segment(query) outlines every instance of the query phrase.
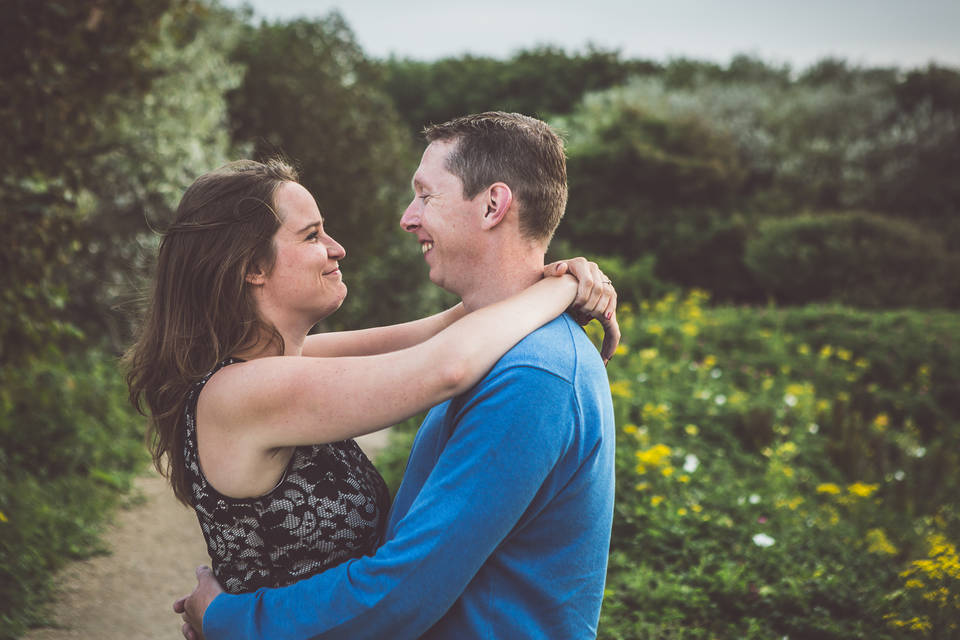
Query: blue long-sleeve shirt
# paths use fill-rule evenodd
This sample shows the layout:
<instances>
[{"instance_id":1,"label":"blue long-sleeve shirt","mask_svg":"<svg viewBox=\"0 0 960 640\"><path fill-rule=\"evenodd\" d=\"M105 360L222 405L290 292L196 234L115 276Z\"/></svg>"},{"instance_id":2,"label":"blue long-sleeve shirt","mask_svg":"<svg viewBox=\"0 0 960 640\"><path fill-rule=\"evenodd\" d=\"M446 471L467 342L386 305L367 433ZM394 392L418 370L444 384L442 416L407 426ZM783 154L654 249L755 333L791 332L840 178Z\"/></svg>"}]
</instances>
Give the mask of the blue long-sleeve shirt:
<instances>
[{"instance_id":1,"label":"blue long-sleeve shirt","mask_svg":"<svg viewBox=\"0 0 960 640\"><path fill-rule=\"evenodd\" d=\"M606 374L598 354L579 327L565 314L531 334L504 356L476 387L432 409L416 436L404 478L393 505L384 543L373 556L353 559L323 573L284 588L259 590L251 594L218 596L206 611L203 624L207 639L390 638L594 638L605 577L613 504L614 450L613 413Z\"/></svg>"}]
</instances>

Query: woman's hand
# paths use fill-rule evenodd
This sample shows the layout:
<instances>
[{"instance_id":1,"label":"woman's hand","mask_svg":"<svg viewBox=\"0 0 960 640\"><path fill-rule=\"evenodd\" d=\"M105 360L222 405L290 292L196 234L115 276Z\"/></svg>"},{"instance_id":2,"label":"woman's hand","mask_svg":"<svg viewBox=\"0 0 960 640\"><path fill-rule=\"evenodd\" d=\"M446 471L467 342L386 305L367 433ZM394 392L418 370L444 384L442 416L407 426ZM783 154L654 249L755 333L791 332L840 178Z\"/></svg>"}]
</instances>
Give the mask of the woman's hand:
<instances>
[{"instance_id":1,"label":"woman's hand","mask_svg":"<svg viewBox=\"0 0 960 640\"><path fill-rule=\"evenodd\" d=\"M601 356L606 364L613 356L621 336L616 317L617 294L609 278L605 276L596 264L581 257L554 262L544 268L544 277L560 276L569 273L579 280L577 295L569 311L581 325L585 325L595 318L599 320L604 328L604 337L601 349Z\"/></svg>"}]
</instances>

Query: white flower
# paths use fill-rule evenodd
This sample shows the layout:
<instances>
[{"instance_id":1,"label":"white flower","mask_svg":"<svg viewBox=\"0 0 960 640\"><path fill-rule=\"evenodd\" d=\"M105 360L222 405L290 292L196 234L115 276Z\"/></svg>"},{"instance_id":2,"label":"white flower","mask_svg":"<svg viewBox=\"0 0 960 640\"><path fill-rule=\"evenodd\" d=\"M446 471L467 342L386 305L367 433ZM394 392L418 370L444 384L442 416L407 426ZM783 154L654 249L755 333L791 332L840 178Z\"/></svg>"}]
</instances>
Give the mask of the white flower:
<instances>
[{"instance_id":1,"label":"white flower","mask_svg":"<svg viewBox=\"0 0 960 640\"><path fill-rule=\"evenodd\" d=\"M768 535L763 533L759 533L754 535L752 539L753 543L760 547L765 548L772 546L775 542L775 539Z\"/></svg>"},{"instance_id":2,"label":"white flower","mask_svg":"<svg viewBox=\"0 0 960 640\"><path fill-rule=\"evenodd\" d=\"M711 378L716 379L720 378L722 375L722 371L718 368L714 368L710 373Z\"/></svg>"},{"instance_id":3,"label":"white flower","mask_svg":"<svg viewBox=\"0 0 960 640\"><path fill-rule=\"evenodd\" d=\"M921 458L925 456L926 452L926 451L925 447L919 446L921 447L918 447L913 451L913 455L918 458Z\"/></svg>"},{"instance_id":4,"label":"white flower","mask_svg":"<svg viewBox=\"0 0 960 640\"><path fill-rule=\"evenodd\" d=\"M714 399L715 403L718 405L722 405L726 403L727 399L725 395L722 394L718 394Z\"/></svg>"},{"instance_id":5,"label":"white flower","mask_svg":"<svg viewBox=\"0 0 960 640\"><path fill-rule=\"evenodd\" d=\"M788 406L793 407L797 405L798 400L796 396L792 394L786 394L784 397L784 401Z\"/></svg>"},{"instance_id":6,"label":"white flower","mask_svg":"<svg viewBox=\"0 0 960 640\"><path fill-rule=\"evenodd\" d=\"M696 471L699 465L699 461L697 457L693 454L687 454L684 459L683 470L688 473L692 473Z\"/></svg>"},{"instance_id":7,"label":"white flower","mask_svg":"<svg viewBox=\"0 0 960 640\"><path fill-rule=\"evenodd\" d=\"M761 500L760 496L757 494L751 494L748 499L749 503L752 504L758 504Z\"/></svg>"},{"instance_id":8,"label":"white flower","mask_svg":"<svg viewBox=\"0 0 960 640\"><path fill-rule=\"evenodd\" d=\"M898 470L893 474L895 479L898 481L902 481L905 477L905 472L901 470Z\"/></svg>"},{"instance_id":9,"label":"white flower","mask_svg":"<svg viewBox=\"0 0 960 640\"><path fill-rule=\"evenodd\" d=\"M808 426L808 431L812 434L817 434L819 430L819 425L815 423L810 423Z\"/></svg>"}]
</instances>

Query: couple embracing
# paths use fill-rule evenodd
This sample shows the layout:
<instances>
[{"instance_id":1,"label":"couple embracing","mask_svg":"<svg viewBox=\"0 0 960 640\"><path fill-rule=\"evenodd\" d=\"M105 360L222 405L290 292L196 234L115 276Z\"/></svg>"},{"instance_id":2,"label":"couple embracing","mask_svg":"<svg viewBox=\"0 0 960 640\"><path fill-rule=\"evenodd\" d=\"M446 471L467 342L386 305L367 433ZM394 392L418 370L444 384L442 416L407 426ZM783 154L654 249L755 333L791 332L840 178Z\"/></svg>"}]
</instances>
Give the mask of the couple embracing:
<instances>
[{"instance_id":1,"label":"couple embracing","mask_svg":"<svg viewBox=\"0 0 960 640\"><path fill-rule=\"evenodd\" d=\"M319 207L283 162L238 161L199 177L188 189L161 244L151 305L127 358L131 397L150 414L155 462L164 464L177 498L195 508L214 569L199 568L197 589L174 604L187 638L229 639L334 638L594 638L603 592L613 507L614 416L604 364L619 343L615 290L596 265L580 258L544 265L545 251L567 203L566 168L562 141L544 122L521 115L488 111L426 128L427 148L412 180L414 195L400 222L421 244L431 281L463 300L443 313L404 324L364 330L307 335L315 323L337 310L348 292L338 265L346 251L327 233ZM383 480L351 438L389 426L432 407L415 439L401 486L391 506ZM606 331L601 356L578 324L598 318Z\"/></svg>"}]
</instances>

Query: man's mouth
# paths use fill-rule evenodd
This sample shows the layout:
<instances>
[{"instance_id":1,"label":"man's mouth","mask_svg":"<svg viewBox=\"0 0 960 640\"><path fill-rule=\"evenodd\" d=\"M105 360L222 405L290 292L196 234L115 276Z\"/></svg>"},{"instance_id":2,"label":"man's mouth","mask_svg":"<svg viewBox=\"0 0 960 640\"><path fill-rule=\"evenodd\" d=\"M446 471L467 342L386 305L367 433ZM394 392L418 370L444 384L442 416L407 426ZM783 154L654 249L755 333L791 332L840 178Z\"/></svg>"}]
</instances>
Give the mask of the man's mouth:
<instances>
[{"instance_id":1,"label":"man's mouth","mask_svg":"<svg viewBox=\"0 0 960 640\"><path fill-rule=\"evenodd\" d=\"M426 241L421 243L421 246L422 254L425 254L433 248L433 243L428 241Z\"/></svg>"}]
</instances>

